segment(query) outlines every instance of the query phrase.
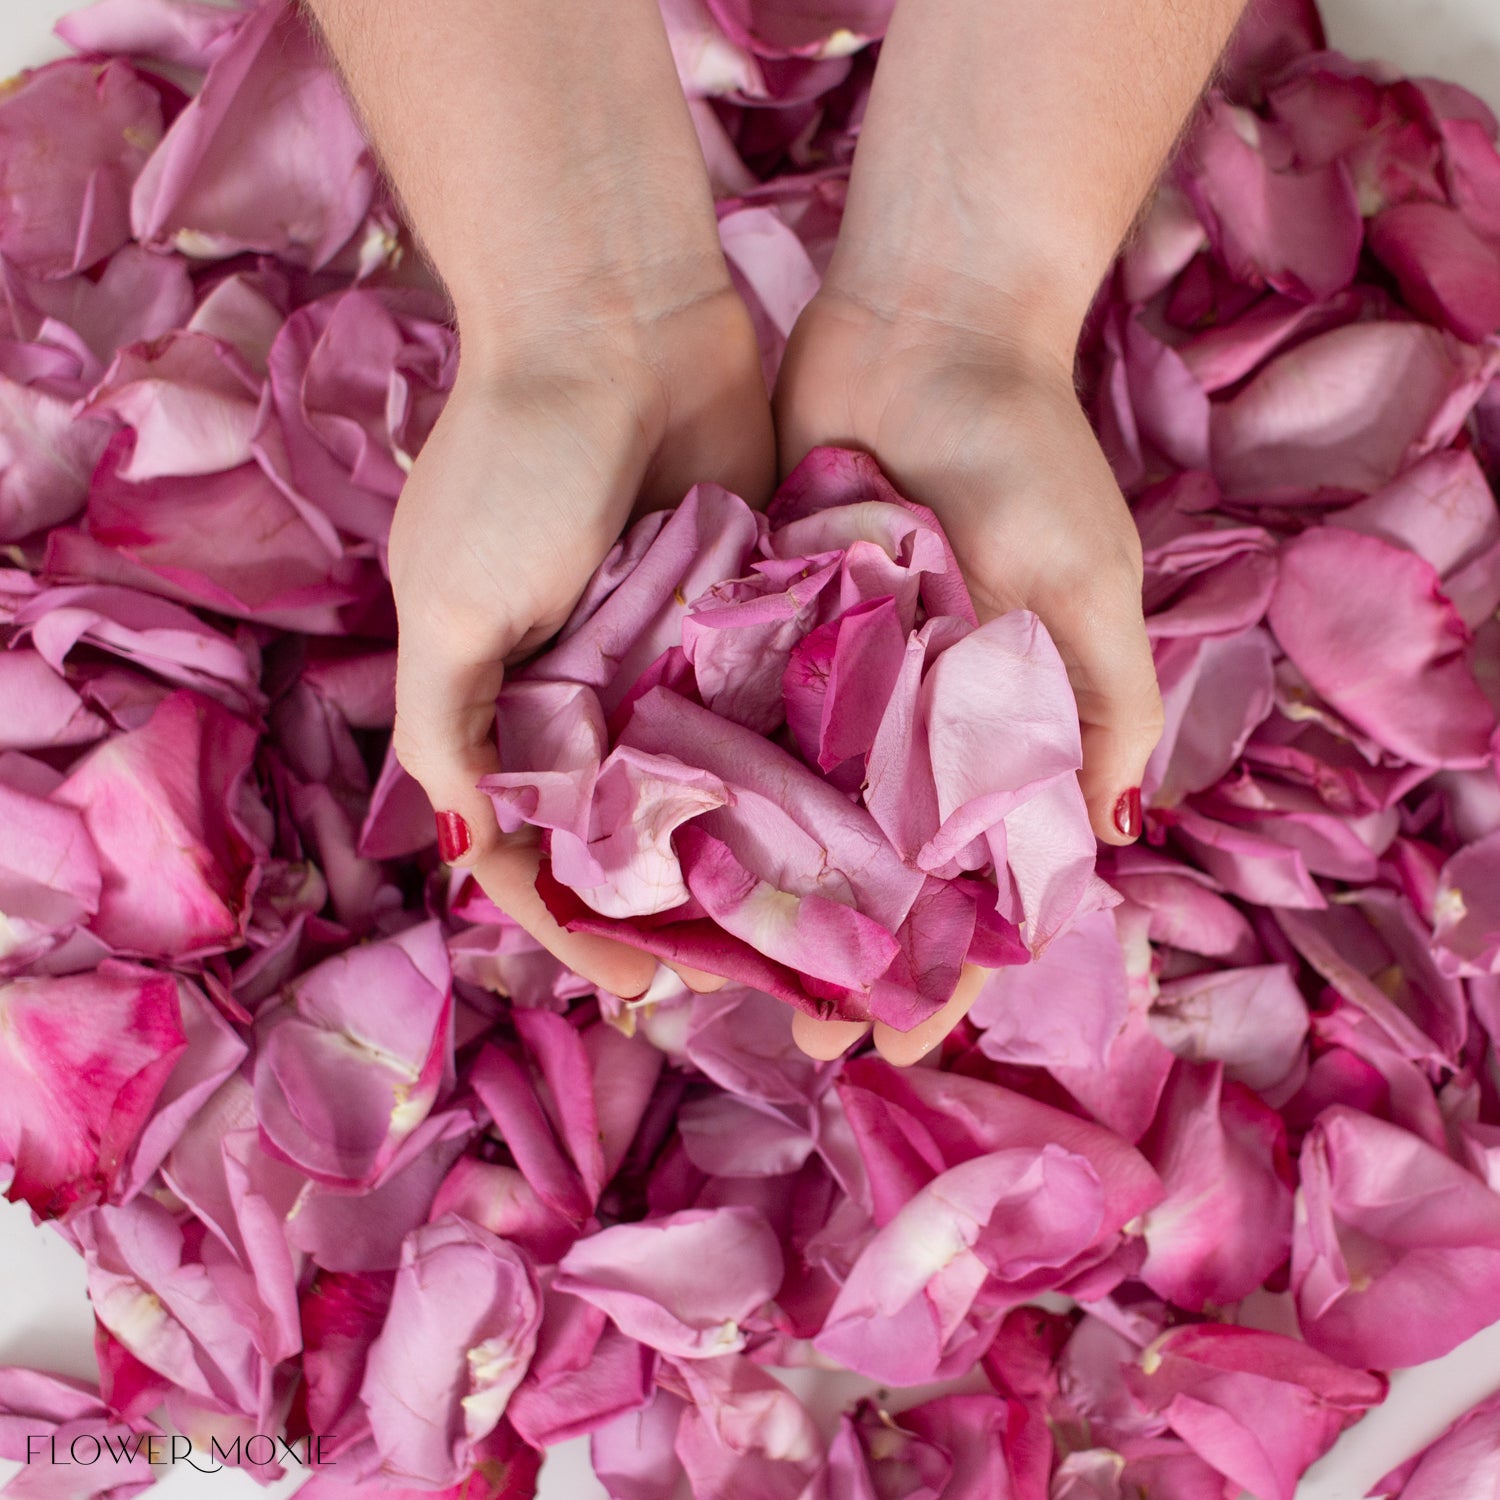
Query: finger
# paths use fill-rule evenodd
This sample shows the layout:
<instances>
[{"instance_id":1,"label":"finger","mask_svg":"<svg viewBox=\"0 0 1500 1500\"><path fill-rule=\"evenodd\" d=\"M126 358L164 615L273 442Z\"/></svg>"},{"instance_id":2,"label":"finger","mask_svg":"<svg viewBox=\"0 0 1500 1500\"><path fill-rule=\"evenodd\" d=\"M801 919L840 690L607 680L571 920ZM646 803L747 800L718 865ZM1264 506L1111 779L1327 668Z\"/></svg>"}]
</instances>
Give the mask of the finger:
<instances>
[{"instance_id":1,"label":"finger","mask_svg":"<svg viewBox=\"0 0 1500 1500\"><path fill-rule=\"evenodd\" d=\"M884 1023L875 1023L874 1038L876 1050L889 1062L898 1066L907 1066L924 1056L948 1036L969 1011L992 970L966 963L954 993L939 1011L908 1031L902 1032Z\"/></svg>"},{"instance_id":2,"label":"finger","mask_svg":"<svg viewBox=\"0 0 1500 1500\"><path fill-rule=\"evenodd\" d=\"M831 1060L840 1056L869 1031L869 1023L838 1020L820 1020L799 1011L793 1014L792 1025L793 1039L802 1051L816 1060Z\"/></svg>"},{"instance_id":3,"label":"finger","mask_svg":"<svg viewBox=\"0 0 1500 1500\"><path fill-rule=\"evenodd\" d=\"M493 737L496 699L504 679L504 665L498 657L478 663L458 662L433 631L403 624L398 633L395 724L392 743L401 766L423 787L434 810L440 855L451 864L472 867L496 846L500 835L490 800L476 785L480 778L501 769Z\"/></svg>"},{"instance_id":4,"label":"finger","mask_svg":"<svg viewBox=\"0 0 1500 1500\"><path fill-rule=\"evenodd\" d=\"M1080 716L1083 762L1079 778L1094 832L1105 844L1131 844L1142 832L1140 790L1146 766L1163 730L1163 710L1136 582L1128 574L1124 580L1094 586L1086 596L1079 590L1063 609L1041 612L1068 669Z\"/></svg>"},{"instance_id":5,"label":"finger","mask_svg":"<svg viewBox=\"0 0 1500 1500\"><path fill-rule=\"evenodd\" d=\"M491 901L520 924L561 962L599 988L625 998L640 996L649 988L657 967L654 956L619 942L592 934L571 933L556 922L538 894L535 883L540 864L540 851L535 832L529 829L510 835L503 835L472 865L474 876Z\"/></svg>"},{"instance_id":6,"label":"finger","mask_svg":"<svg viewBox=\"0 0 1500 1500\"><path fill-rule=\"evenodd\" d=\"M715 993L729 982L725 977L717 975L680 963L667 963L666 966L676 973L686 986L695 993L704 994Z\"/></svg>"}]
</instances>

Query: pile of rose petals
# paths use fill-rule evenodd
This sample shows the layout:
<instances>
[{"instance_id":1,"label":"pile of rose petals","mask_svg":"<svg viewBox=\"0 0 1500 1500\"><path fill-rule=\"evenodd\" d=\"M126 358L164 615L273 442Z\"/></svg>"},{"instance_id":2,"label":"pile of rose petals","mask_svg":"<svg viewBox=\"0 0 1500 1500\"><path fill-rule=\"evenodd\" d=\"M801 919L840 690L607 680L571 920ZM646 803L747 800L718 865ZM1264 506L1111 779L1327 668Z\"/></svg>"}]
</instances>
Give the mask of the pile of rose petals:
<instances>
[{"instance_id":1,"label":"pile of rose petals","mask_svg":"<svg viewBox=\"0 0 1500 1500\"><path fill-rule=\"evenodd\" d=\"M485 778L502 829L543 828L549 864L539 887L560 920L774 994L811 1014L913 1027L952 997L965 961L998 968L1041 954L1074 916L1116 899L1093 874L1095 847L1076 773L1082 759L1076 711L1062 659L1036 616L1020 609L979 625L953 556L931 513L898 497L867 455L816 449L780 489L765 519L718 486L698 485L675 511L648 515L613 550L551 648L502 689L496 724L503 772Z\"/></svg>"},{"instance_id":2,"label":"pile of rose petals","mask_svg":"<svg viewBox=\"0 0 1500 1500\"><path fill-rule=\"evenodd\" d=\"M695 996L665 968L642 1001L595 994L435 855L430 808L389 754L394 648L384 549L393 502L454 377L455 342L318 48L281 0L230 10L192 0L103 0L60 28L81 56L22 75L0 98L0 1180L80 1253L96 1318L99 1383L0 1368L0 1457L25 1460L28 1438L132 1445L164 1423L268 1480L282 1469L235 1439L276 1432L324 1462L301 1493L530 1497L547 1446L590 1433L595 1470L614 1498L1029 1500L1290 1500L1301 1472L1386 1391L1385 1371L1429 1360L1500 1317L1500 508L1500 163L1490 111L1453 85L1400 78L1322 50L1317 17L1293 3L1255 8L1183 151L1097 302L1080 361L1089 408L1138 519L1167 731L1147 773L1145 840L1093 863L1076 794L1077 734L1055 650L1029 615L977 626L940 531L859 456L814 453L762 519L709 485L625 537L552 647L508 686L498 725L507 771L488 785L502 821L545 829L544 893L562 915L737 981ZM829 255L887 2L665 0L664 12L769 374ZM937 1007L966 958L995 969L966 1020L923 1064L897 1070L868 1049L819 1065L792 1044L792 1009L912 1024ZM1436 1500L1494 1466L1493 1399L1375 1491ZM843 1366L887 1388L958 1381L919 1405L861 1400L828 1439L774 1369ZM14 1493L133 1494L161 1470L136 1461L22 1469Z\"/></svg>"}]
</instances>

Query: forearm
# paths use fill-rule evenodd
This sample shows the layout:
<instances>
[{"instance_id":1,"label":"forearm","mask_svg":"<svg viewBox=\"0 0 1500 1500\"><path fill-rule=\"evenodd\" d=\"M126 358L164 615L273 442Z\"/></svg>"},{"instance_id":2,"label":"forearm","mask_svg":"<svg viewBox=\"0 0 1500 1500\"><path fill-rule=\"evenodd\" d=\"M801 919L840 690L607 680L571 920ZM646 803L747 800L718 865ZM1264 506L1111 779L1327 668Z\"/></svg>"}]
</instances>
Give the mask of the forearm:
<instances>
[{"instance_id":1,"label":"forearm","mask_svg":"<svg viewBox=\"0 0 1500 1500\"><path fill-rule=\"evenodd\" d=\"M1094 292L1149 191L1244 5L1239 0L899 0L881 56L855 159L848 208L830 281L873 299L885 294L928 300L922 312L967 323L987 311L1041 341L1071 346Z\"/></svg>"},{"instance_id":2,"label":"forearm","mask_svg":"<svg viewBox=\"0 0 1500 1500\"><path fill-rule=\"evenodd\" d=\"M305 0L346 80L347 87L431 260L453 298L467 352L553 320L559 306L577 305L593 319L652 317L727 285L703 163L677 79L655 0L613 0L603 6L564 0Z\"/></svg>"}]
</instances>

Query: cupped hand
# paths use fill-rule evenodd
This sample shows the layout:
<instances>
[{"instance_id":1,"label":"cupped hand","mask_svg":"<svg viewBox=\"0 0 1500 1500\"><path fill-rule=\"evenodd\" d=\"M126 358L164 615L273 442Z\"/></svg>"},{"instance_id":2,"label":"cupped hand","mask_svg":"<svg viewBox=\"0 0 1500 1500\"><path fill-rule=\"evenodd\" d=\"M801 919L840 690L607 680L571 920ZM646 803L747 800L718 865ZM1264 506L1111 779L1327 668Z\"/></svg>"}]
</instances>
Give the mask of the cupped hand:
<instances>
[{"instance_id":1,"label":"cupped hand","mask_svg":"<svg viewBox=\"0 0 1500 1500\"><path fill-rule=\"evenodd\" d=\"M1142 614L1140 542L1131 516L1073 389L1072 346L1010 336L1001 316L961 324L911 304L874 302L826 284L795 327L779 375L775 404L781 470L787 472L814 446L827 443L869 450L901 493L930 507L945 526L981 620L1021 606L1040 615L1066 663L1078 705L1084 753L1080 781L1095 832L1107 844L1129 844L1140 832L1139 789L1145 766L1162 730L1162 708ZM874 1044L892 1062L909 1063L943 1039L966 1013L982 982L983 972L971 969L945 1008L907 1034L877 1023ZM865 1023L822 1021L798 1014L793 1025L798 1044L815 1056L836 1056L869 1029Z\"/></svg>"},{"instance_id":2,"label":"cupped hand","mask_svg":"<svg viewBox=\"0 0 1500 1500\"><path fill-rule=\"evenodd\" d=\"M755 503L764 503L774 480L774 442L765 387L750 317L726 281L722 287L648 315L591 308L583 297L552 327L534 318L525 339L497 350L466 345L453 393L401 492L390 536L390 572L399 620L394 749L437 810L443 857L471 869L486 894L569 966L612 993L630 996L646 990L656 965L651 956L610 940L566 932L551 918L534 887L540 856L534 833L502 834L478 778L500 769L493 733L496 700L507 664L528 654L560 628L596 568L634 514L675 504L697 480L714 479Z\"/></svg>"}]
</instances>

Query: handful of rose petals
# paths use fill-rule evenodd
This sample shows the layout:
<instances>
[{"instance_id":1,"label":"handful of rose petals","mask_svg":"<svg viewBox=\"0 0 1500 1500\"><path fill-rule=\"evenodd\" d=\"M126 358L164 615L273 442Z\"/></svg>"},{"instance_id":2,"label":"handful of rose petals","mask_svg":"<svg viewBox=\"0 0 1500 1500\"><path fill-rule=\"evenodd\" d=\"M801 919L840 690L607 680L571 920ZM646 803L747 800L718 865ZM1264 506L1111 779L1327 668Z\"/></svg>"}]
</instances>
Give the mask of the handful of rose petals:
<instances>
[{"instance_id":1,"label":"handful of rose petals","mask_svg":"<svg viewBox=\"0 0 1500 1500\"><path fill-rule=\"evenodd\" d=\"M1093 875L1095 845L1075 773L1081 763L1078 721L1063 663L1037 617L1021 610L979 625L950 549L930 511L899 498L869 456L826 449L810 453L762 517L718 486L697 486L676 511L644 517L608 556L552 648L505 685L496 715L503 772L484 779L503 829L545 828L550 865L539 886L556 916L572 929L613 935L653 953L750 984L811 1014L913 1027L951 997L965 961L997 968L1039 955L1074 915L1116 899Z\"/></svg>"},{"instance_id":2,"label":"handful of rose petals","mask_svg":"<svg viewBox=\"0 0 1500 1500\"><path fill-rule=\"evenodd\" d=\"M133 1495L159 1475L140 1443L170 1425L203 1455L269 1481L308 1454L307 1500L369 1494L529 1500L547 1447L583 1436L613 1500L979 1500L1291 1500L1302 1472L1387 1391L1385 1371L1429 1360L1500 1318L1500 187L1496 118L1464 90L1338 57L1301 0L1253 7L1191 134L1098 300L1080 352L1079 384L1143 537L1146 609L1168 724L1144 781L1146 838L1096 860L1078 789L1077 716L1056 650L1027 613L978 623L939 528L859 454L813 452L762 517L709 484L623 538L550 648L506 683L491 796L504 826L543 831L543 894L560 920L732 978L697 996L664 967L641 1001L593 992L436 855L431 807L391 754L395 625L383 556L394 502L454 380L456 343L333 77L290 3L102 0L59 27L80 55L21 75L0 96L0 1183L78 1252L94 1310L98 1382L0 1367L0 1456L23 1464L7 1494ZM888 0L663 0L663 14L717 194L725 256L755 320L768 375L829 257ZM947 999L965 962L992 969L966 1019L916 1067L897 1070L867 1049L817 1064L792 1043L793 1010L913 1026ZM1493 1477L1498 1408L1487 1400L1371 1492L1441 1500ZM884 1387L822 1427L776 1371L835 1365ZM38 1461L39 1436L61 1455L108 1445L119 1462Z\"/></svg>"}]
</instances>

